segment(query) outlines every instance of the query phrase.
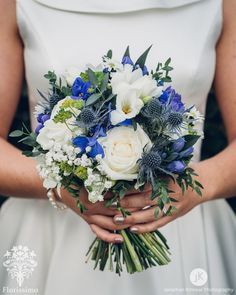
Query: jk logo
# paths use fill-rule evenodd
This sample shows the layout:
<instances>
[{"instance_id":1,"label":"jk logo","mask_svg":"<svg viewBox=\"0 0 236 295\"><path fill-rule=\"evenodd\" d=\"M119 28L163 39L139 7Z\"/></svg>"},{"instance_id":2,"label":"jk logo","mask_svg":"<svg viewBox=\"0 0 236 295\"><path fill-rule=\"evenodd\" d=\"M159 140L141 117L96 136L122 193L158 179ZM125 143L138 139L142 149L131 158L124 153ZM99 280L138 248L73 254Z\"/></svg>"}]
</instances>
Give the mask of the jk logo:
<instances>
[{"instance_id":1,"label":"jk logo","mask_svg":"<svg viewBox=\"0 0 236 295\"><path fill-rule=\"evenodd\" d=\"M204 269L198 268L194 269L193 269L190 274L190 279L191 283L195 286L200 286L198 287L205 285L208 279L208 277L207 273Z\"/></svg>"}]
</instances>

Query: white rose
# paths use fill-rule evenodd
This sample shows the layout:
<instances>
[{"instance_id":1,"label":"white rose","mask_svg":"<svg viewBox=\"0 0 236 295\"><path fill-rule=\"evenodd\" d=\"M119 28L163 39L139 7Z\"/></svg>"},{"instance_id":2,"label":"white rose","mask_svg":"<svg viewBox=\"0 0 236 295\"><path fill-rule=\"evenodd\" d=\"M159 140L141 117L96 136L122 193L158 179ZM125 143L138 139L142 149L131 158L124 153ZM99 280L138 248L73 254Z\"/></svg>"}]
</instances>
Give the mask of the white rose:
<instances>
[{"instance_id":1,"label":"white rose","mask_svg":"<svg viewBox=\"0 0 236 295\"><path fill-rule=\"evenodd\" d=\"M119 126L112 129L107 133L107 136L99 139L100 144L104 147L105 157L100 160L100 164L102 169L111 180L133 180L137 178L138 166L137 162L141 157L145 146L149 149L151 148L152 144L148 136L138 124L136 132L132 127Z\"/></svg>"},{"instance_id":2,"label":"white rose","mask_svg":"<svg viewBox=\"0 0 236 295\"><path fill-rule=\"evenodd\" d=\"M81 72L78 68L74 67L69 67L69 68L65 70L65 78L68 85L69 86L71 87L73 84L76 78L80 76Z\"/></svg>"},{"instance_id":3,"label":"white rose","mask_svg":"<svg viewBox=\"0 0 236 295\"><path fill-rule=\"evenodd\" d=\"M37 142L41 145L44 150L48 150L52 148L56 142L57 143L63 145L68 143L72 138L72 133L65 124L61 123L56 123L51 119L47 121L46 121L43 128L40 131L38 136L37 137Z\"/></svg>"}]
</instances>

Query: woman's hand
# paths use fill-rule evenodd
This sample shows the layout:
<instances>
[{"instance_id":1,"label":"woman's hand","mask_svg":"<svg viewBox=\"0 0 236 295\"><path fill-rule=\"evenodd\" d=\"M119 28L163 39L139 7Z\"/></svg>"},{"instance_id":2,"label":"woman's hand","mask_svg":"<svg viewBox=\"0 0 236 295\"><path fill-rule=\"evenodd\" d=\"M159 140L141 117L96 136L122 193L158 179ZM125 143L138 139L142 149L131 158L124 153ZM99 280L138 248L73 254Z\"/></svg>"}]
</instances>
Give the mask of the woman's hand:
<instances>
[{"instance_id":1,"label":"woman's hand","mask_svg":"<svg viewBox=\"0 0 236 295\"><path fill-rule=\"evenodd\" d=\"M163 214L159 212L158 219L156 219L154 214L157 207L156 205L157 201L150 203L150 193L144 192L146 193L140 192L132 195L132 196L124 198L121 202L121 205L125 207L127 206L134 205L132 201L133 199L135 203L138 198L139 200L139 205L145 209L143 209L132 213L131 215L124 218L119 214L114 216L114 222L125 225L132 224L130 230L135 233L140 233L151 232L184 215L196 206L206 200L205 196L201 197L194 192L190 189L183 195L179 186L172 181L169 185L170 190L174 191L172 197L178 201L172 204L177 210L169 216L163 216ZM150 205L146 210L144 207ZM150 206L151 204L154 206Z\"/></svg>"},{"instance_id":2,"label":"woman's hand","mask_svg":"<svg viewBox=\"0 0 236 295\"><path fill-rule=\"evenodd\" d=\"M99 238L107 242L115 243L119 243L123 242L123 237L119 234L112 233L108 230L116 230L126 228L130 226L129 224L121 225L116 225L113 221L112 216L118 212L114 209L104 207L104 202L98 202L94 204L88 201L88 195L85 189L82 189L80 193L80 200L84 205L88 209L83 213L81 213L79 208L77 207L76 200L67 190L63 189L61 191L62 201L71 209L76 213L82 217L89 225L92 230L97 236Z\"/></svg>"}]
</instances>

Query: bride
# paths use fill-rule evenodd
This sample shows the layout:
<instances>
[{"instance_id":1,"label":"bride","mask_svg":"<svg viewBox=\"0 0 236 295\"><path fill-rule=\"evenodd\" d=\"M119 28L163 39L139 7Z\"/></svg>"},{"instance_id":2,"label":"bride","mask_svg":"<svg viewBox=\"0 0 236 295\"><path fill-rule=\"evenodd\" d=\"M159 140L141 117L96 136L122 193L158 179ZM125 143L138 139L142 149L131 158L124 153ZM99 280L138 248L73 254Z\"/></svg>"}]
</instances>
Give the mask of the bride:
<instances>
[{"instance_id":1,"label":"bride","mask_svg":"<svg viewBox=\"0 0 236 295\"><path fill-rule=\"evenodd\" d=\"M33 292L41 295L110 294L183 294L227 294L236 291L235 273L236 269L234 258L236 242L236 224L233 212L224 199L236 194L236 139L236 18L236 0L121 0L117 1L99 0L17 0L0 1L0 119L0 194L11 196L3 205L0 212L0 286L2 294L14 288L14 294L20 291L3 264L6 254L14 247L26 246L36 254L37 265L31 275L25 279L23 286L29 294ZM194 166L205 189L202 199L189 190L183 197L175 187L178 200L177 211L172 216L162 217L155 221L152 208L141 210L149 204L149 192L145 191L142 199L139 193L133 191L126 195L122 201L122 206L128 209L132 208L134 212L124 220L120 215L114 215L114 210L105 208L102 202L92 205L88 203L85 191L81 192L81 197L89 211L81 215L68 192L62 191L62 200L69 208L61 212L51 207L41 180L37 174L34 160L24 157L21 152L7 142L7 138L20 96L22 80L26 78L28 90L32 128L35 128L34 107L40 98L36 89L47 91L47 84L43 76L50 68L59 74L72 65L80 68L87 63L98 64L101 56L111 47L116 57L121 56L128 44L134 57L147 48L150 44L154 45L148 61L149 67L154 67L156 60L165 61L170 55L175 69L173 75L173 85L183 96L188 105L195 104L204 115L207 95L213 81L227 132L229 146L215 157L200 162L200 143L195 147ZM142 273L131 275L124 273L119 277L108 271L94 271L91 265L84 263L85 252L96 234L100 239L114 243L123 243L122 236L111 232L111 230L127 228L138 234L160 229L167 238L172 252L170 265L150 269Z\"/></svg>"}]
</instances>

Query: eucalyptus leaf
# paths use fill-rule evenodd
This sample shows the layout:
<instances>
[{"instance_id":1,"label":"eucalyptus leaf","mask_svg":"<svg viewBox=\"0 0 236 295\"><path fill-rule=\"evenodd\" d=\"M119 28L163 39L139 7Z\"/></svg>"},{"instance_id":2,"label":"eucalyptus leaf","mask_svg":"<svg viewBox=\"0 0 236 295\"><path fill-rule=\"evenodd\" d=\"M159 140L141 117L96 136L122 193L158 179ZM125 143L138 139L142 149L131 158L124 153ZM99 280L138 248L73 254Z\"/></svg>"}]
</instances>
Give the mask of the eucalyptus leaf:
<instances>
[{"instance_id":1,"label":"eucalyptus leaf","mask_svg":"<svg viewBox=\"0 0 236 295\"><path fill-rule=\"evenodd\" d=\"M19 137L23 135L25 133L21 130L14 130L16 131L12 131L9 135L9 137Z\"/></svg>"},{"instance_id":2,"label":"eucalyptus leaf","mask_svg":"<svg viewBox=\"0 0 236 295\"><path fill-rule=\"evenodd\" d=\"M86 100L85 105L88 106L95 104L100 98L102 95L101 93L96 93L94 94L93 94Z\"/></svg>"},{"instance_id":3,"label":"eucalyptus leaf","mask_svg":"<svg viewBox=\"0 0 236 295\"><path fill-rule=\"evenodd\" d=\"M98 83L97 77L96 76L94 72L94 71L89 68L88 69L87 71L89 80L91 83L92 84L96 86Z\"/></svg>"},{"instance_id":4,"label":"eucalyptus leaf","mask_svg":"<svg viewBox=\"0 0 236 295\"><path fill-rule=\"evenodd\" d=\"M100 89L102 93L107 89L107 87L109 79L109 73L106 73L102 82L102 84L101 89Z\"/></svg>"}]
</instances>

